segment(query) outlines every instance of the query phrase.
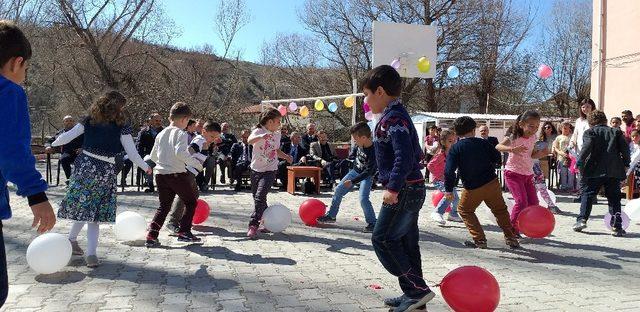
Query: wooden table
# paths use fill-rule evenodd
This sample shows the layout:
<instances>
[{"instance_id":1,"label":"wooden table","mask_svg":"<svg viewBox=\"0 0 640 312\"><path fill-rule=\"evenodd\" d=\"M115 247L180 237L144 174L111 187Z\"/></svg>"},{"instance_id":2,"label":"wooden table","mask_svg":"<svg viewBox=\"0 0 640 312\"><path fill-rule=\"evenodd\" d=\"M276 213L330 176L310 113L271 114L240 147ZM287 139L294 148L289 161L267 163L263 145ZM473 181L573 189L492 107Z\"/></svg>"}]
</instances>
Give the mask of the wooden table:
<instances>
[{"instance_id":1,"label":"wooden table","mask_svg":"<svg viewBox=\"0 0 640 312\"><path fill-rule=\"evenodd\" d=\"M320 193L321 172L321 168L312 166L288 166L288 179L287 192L294 195L296 188L296 178L312 178L315 184L316 190L316 194Z\"/></svg>"}]
</instances>

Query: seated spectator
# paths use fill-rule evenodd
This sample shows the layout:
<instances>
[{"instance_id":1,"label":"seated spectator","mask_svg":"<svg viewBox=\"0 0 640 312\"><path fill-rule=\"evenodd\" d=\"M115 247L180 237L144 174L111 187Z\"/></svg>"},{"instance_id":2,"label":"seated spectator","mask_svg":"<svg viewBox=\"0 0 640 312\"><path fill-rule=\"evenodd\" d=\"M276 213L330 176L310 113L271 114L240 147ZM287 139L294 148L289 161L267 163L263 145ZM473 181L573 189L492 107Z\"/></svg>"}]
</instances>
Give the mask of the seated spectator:
<instances>
[{"instance_id":1,"label":"seated spectator","mask_svg":"<svg viewBox=\"0 0 640 312\"><path fill-rule=\"evenodd\" d=\"M222 133L220 137L221 141L218 145L218 159L219 167L221 171L221 175L220 182L223 184L227 183L225 179L227 172L230 180L232 179L233 166L232 165L231 149L233 145L238 142L236 137L230 132L230 125L226 122L222 124Z\"/></svg>"},{"instance_id":2,"label":"seated spectator","mask_svg":"<svg viewBox=\"0 0 640 312\"><path fill-rule=\"evenodd\" d=\"M286 160L280 160L278 167L278 177L281 182L281 190L285 190L288 182L288 175L287 166L296 166L300 165L301 158L304 157L303 153L303 149L301 145L301 135L297 132L292 132L290 138L291 142L287 145L282 146L281 150L292 157L293 163L289 165Z\"/></svg>"},{"instance_id":3,"label":"seated spectator","mask_svg":"<svg viewBox=\"0 0 640 312\"><path fill-rule=\"evenodd\" d=\"M289 133L289 127L286 125L282 125L281 130L281 136L280 145L280 149L284 151L284 149L291 145L291 139Z\"/></svg>"},{"instance_id":4,"label":"seated spectator","mask_svg":"<svg viewBox=\"0 0 640 312\"><path fill-rule=\"evenodd\" d=\"M234 169L233 174L233 178L236 184L234 190L239 191L241 190L242 174L249 171L251 161L252 157L252 150L253 146L248 143L248 138L251 132L248 130L243 130L241 134L241 142L234 143L231 149L231 160Z\"/></svg>"},{"instance_id":5,"label":"seated spectator","mask_svg":"<svg viewBox=\"0 0 640 312\"><path fill-rule=\"evenodd\" d=\"M82 143L83 145L84 135L79 136L67 144L57 147L51 147L51 143L61 134L70 130L76 125L76 121L72 116L68 115L63 118L63 129L56 133L55 137L49 139L46 145L45 152L50 154L56 152L60 153L59 163L63 170L67 180L66 183L68 185L72 170L71 166L81 151Z\"/></svg>"},{"instance_id":6,"label":"seated spectator","mask_svg":"<svg viewBox=\"0 0 640 312\"><path fill-rule=\"evenodd\" d=\"M307 156L310 152L311 144L318 141L318 137L316 134L316 125L313 123L309 123L306 128L308 132L304 134L301 139L301 143L300 143L303 150L303 155Z\"/></svg>"},{"instance_id":7,"label":"seated spectator","mask_svg":"<svg viewBox=\"0 0 640 312\"><path fill-rule=\"evenodd\" d=\"M161 115L157 113L153 113L149 118L147 127L141 129L138 136L137 143L137 149L140 156L144 158L146 156L150 154L155 142L155 139L158 133L163 130L162 123L162 119ZM147 188L143 191L149 193L154 191L153 175L145 175ZM123 175L127 175L128 169L123 170Z\"/></svg>"},{"instance_id":8,"label":"seated spectator","mask_svg":"<svg viewBox=\"0 0 640 312\"><path fill-rule=\"evenodd\" d=\"M197 125L195 120L191 119L188 122L188 124L185 130L186 131L188 136L187 135L188 142L192 142L192 141L195 137L197 135L196 131L196 127Z\"/></svg>"},{"instance_id":9,"label":"seated spectator","mask_svg":"<svg viewBox=\"0 0 640 312\"><path fill-rule=\"evenodd\" d=\"M333 184L335 181L334 173L337 157L335 149L328 141L326 132L321 129L318 133L318 141L311 143L309 155L304 158L303 162L309 165L315 165L323 168L324 176L325 180Z\"/></svg>"}]
</instances>

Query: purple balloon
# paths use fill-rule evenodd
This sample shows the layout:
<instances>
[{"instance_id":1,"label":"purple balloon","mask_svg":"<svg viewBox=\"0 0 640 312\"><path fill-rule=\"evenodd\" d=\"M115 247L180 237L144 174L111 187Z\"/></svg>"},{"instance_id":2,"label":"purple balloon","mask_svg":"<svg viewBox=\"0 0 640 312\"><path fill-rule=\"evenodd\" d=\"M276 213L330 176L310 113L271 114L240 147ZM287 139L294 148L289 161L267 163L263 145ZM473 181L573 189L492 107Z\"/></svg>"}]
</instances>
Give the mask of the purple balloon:
<instances>
[{"instance_id":1,"label":"purple balloon","mask_svg":"<svg viewBox=\"0 0 640 312\"><path fill-rule=\"evenodd\" d=\"M390 66L391 66L397 70L400 68L401 64L399 60L398 59L394 59L390 64Z\"/></svg>"},{"instance_id":2,"label":"purple balloon","mask_svg":"<svg viewBox=\"0 0 640 312\"><path fill-rule=\"evenodd\" d=\"M622 219L622 226L625 231L629 226L630 224L630 219L625 212L621 212L620 214ZM605 227L609 230L613 229L612 228L610 224L611 224L612 215L608 212L604 217L603 222L604 220Z\"/></svg>"}]
</instances>

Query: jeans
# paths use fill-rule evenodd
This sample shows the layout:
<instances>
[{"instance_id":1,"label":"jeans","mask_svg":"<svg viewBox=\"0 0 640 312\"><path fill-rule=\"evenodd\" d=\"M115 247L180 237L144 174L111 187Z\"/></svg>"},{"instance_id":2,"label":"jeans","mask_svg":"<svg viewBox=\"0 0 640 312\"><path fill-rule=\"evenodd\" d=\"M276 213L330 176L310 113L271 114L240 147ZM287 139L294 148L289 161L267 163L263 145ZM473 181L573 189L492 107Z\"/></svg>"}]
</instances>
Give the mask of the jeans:
<instances>
[{"instance_id":1,"label":"jeans","mask_svg":"<svg viewBox=\"0 0 640 312\"><path fill-rule=\"evenodd\" d=\"M459 201L458 191L454 188L452 193L454 197L452 201L448 200L444 197L441 199L435 208L436 212L442 215L445 213L447 206L451 205L450 216L454 217L458 217L458 211L457 209ZM432 184L440 191L444 193L445 191L445 185L443 181L436 181Z\"/></svg>"},{"instance_id":2,"label":"jeans","mask_svg":"<svg viewBox=\"0 0 640 312\"><path fill-rule=\"evenodd\" d=\"M411 298L419 298L431 292L424 280L421 265L421 258L419 246L419 235L418 222L419 212L425 200L426 192L424 183L405 185L398 195L398 202L392 205L383 204L372 235L372 242L374 250L379 260L388 272L398 277L400 287L405 295Z\"/></svg>"},{"instance_id":3,"label":"jeans","mask_svg":"<svg viewBox=\"0 0 640 312\"><path fill-rule=\"evenodd\" d=\"M249 226L258 226L262 218L264 212L268 206L267 203L267 195L274 183L276 174L275 171L259 172L252 170L251 173L251 181L252 193L255 207L250 220Z\"/></svg>"},{"instance_id":4,"label":"jeans","mask_svg":"<svg viewBox=\"0 0 640 312\"><path fill-rule=\"evenodd\" d=\"M593 201L599 190L603 185L605 189L605 195L608 201L609 212L612 216L612 228L621 228L621 204L620 185L621 179L608 177L588 178L582 178L583 187L581 197L580 213L576 221L587 221L591 215Z\"/></svg>"},{"instance_id":5,"label":"jeans","mask_svg":"<svg viewBox=\"0 0 640 312\"><path fill-rule=\"evenodd\" d=\"M74 154L64 153L60 155L60 157L59 161L64 173L67 180L69 179L72 173L72 168L71 166L74 162L78 155Z\"/></svg>"},{"instance_id":6,"label":"jeans","mask_svg":"<svg viewBox=\"0 0 640 312\"><path fill-rule=\"evenodd\" d=\"M511 213L510 219L513 227L518 234L519 232L517 225L517 219L522 210L530 206L539 204L535 186L533 182L533 175L522 175L511 171L505 170L505 182L514 199L515 203Z\"/></svg>"},{"instance_id":7,"label":"jeans","mask_svg":"<svg viewBox=\"0 0 640 312\"><path fill-rule=\"evenodd\" d=\"M369 176L360 182L359 194L360 204L364 214L366 222L369 224L376 224L376 218L372 203L369 198L372 184L372 176ZM351 169L344 177L335 189L330 209L327 215L336 218L339 210L342 199L353 187L353 184L350 189L344 186L344 182L347 180L351 180L359 174L356 170Z\"/></svg>"},{"instance_id":8,"label":"jeans","mask_svg":"<svg viewBox=\"0 0 640 312\"><path fill-rule=\"evenodd\" d=\"M8 282L7 267L5 247L4 242L2 228L2 223L0 220L0 307L2 307L6 300L8 295Z\"/></svg>"},{"instance_id":9,"label":"jeans","mask_svg":"<svg viewBox=\"0 0 640 312\"><path fill-rule=\"evenodd\" d=\"M557 167L559 172L560 188L564 190L573 190L576 188L575 181L575 176L574 174L570 172L570 168L562 161L558 161L558 163Z\"/></svg>"}]
</instances>

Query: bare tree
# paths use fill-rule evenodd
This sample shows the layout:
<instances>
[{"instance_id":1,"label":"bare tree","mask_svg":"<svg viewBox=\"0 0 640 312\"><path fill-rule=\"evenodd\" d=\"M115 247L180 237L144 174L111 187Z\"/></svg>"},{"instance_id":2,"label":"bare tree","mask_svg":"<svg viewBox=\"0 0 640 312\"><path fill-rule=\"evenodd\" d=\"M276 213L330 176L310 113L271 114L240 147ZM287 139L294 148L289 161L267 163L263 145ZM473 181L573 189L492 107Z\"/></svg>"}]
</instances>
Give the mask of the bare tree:
<instances>
[{"instance_id":1,"label":"bare tree","mask_svg":"<svg viewBox=\"0 0 640 312\"><path fill-rule=\"evenodd\" d=\"M221 56L224 60L228 55L230 53L233 42L239 31L249 23L250 15L246 7L244 0L220 0L216 16L215 23L219 39L223 42L223 52Z\"/></svg>"}]
</instances>

